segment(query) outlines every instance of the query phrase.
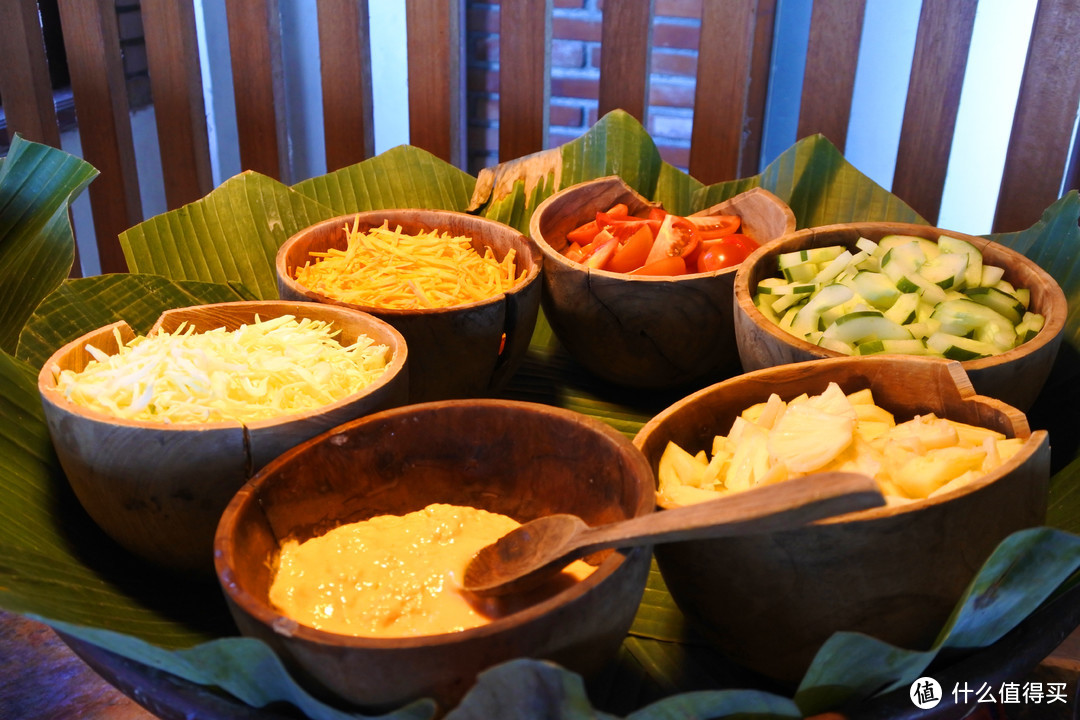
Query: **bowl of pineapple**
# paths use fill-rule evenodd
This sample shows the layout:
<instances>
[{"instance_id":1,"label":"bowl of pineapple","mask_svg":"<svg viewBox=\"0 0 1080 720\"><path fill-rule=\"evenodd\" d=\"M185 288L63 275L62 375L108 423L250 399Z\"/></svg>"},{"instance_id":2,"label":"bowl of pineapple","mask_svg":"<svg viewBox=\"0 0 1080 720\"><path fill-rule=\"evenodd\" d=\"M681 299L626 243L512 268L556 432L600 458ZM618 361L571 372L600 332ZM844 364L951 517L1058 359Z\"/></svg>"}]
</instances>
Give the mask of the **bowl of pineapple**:
<instances>
[{"instance_id":1,"label":"bowl of pineapple","mask_svg":"<svg viewBox=\"0 0 1080 720\"><path fill-rule=\"evenodd\" d=\"M739 358L744 371L819 358L884 354L937 357L960 361L975 389L1026 411L1030 408L1049 374L1062 339L1067 306L1063 291L1050 275L1025 256L993 241L925 225L901 223L865 222L815 227L794 232L758 250L741 264L734 281L734 325Z\"/></svg>"},{"instance_id":2,"label":"bowl of pineapple","mask_svg":"<svg viewBox=\"0 0 1080 720\"><path fill-rule=\"evenodd\" d=\"M999 542L1015 531L1044 523L1050 460L1047 432L1031 430L1023 413L999 400L976 394L960 362L881 355L855 358L843 357L787 364L750 372L697 391L657 414L634 438L658 477L657 505L665 509L815 472L852 471L874 476L887 500L886 506L823 520L794 530L754 536L674 543L655 547L657 564L676 604L704 635L734 661L784 683L797 684L824 642L836 631L860 632L904 648L925 649L931 644L974 575Z\"/></svg>"}]
</instances>

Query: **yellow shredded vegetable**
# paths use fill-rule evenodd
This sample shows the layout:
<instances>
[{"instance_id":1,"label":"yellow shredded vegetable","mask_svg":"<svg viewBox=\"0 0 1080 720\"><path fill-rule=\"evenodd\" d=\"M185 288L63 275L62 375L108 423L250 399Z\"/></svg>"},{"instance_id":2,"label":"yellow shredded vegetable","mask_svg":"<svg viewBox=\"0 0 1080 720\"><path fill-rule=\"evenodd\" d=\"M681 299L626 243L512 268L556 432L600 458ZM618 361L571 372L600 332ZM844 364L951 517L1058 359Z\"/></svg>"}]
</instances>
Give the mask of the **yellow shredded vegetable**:
<instances>
[{"instance_id":1,"label":"yellow shredded vegetable","mask_svg":"<svg viewBox=\"0 0 1080 720\"><path fill-rule=\"evenodd\" d=\"M473 249L470 238L433 231L412 235L402 233L400 226L392 230L387 221L380 227L361 232L355 220L352 227L345 227L349 242L344 250L333 248L323 253L312 253L316 260L296 269L295 279L307 288L331 298L358 305L388 309L408 309L449 307L487 299L509 291L524 275L515 278L514 249L510 250L500 262L488 247L483 256Z\"/></svg>"},{"instance_id":2,"label":"yellow shredded vegetable","mask_svg":"<svg viewBox=\"0 0 1080 720\"><path fill-rule=\"evenodd\" d=\"M111 356L88 344L87 351L94 357L80 373L65 369L57 374L57 388L73 403L121 418L182 424L224 420L247 422L316 408L341 399L378 379L389 362L389 348L363 335L347 348L334 339L338 333L329 323L286 315L264 321L257 317L255 322L228 332L224 327L199 333L191 325L181 325L176 331L137 336L126 344L121 343L118 331L114 333L120 350Z\"/></svg>"}]
</instances>

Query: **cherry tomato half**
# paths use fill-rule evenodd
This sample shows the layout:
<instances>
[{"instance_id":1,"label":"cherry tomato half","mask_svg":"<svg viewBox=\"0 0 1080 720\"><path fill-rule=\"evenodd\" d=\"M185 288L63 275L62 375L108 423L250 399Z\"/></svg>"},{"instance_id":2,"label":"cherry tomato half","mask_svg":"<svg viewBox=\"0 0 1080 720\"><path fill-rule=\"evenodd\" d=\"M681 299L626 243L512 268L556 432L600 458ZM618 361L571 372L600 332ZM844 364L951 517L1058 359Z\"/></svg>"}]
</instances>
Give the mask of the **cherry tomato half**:
<instances>
[{"instance_id":1,"label":"cherry tomato half","mask_svg":"<svg viewBox=\"0 0 1080 720\"><path fill-rule=\"evenodd\" d=\"M703 243L702 249L697 258L697 272L710 272L738 265L758 247L757 243L745 235L736 234Z\"/></svg>"}]
</instances>

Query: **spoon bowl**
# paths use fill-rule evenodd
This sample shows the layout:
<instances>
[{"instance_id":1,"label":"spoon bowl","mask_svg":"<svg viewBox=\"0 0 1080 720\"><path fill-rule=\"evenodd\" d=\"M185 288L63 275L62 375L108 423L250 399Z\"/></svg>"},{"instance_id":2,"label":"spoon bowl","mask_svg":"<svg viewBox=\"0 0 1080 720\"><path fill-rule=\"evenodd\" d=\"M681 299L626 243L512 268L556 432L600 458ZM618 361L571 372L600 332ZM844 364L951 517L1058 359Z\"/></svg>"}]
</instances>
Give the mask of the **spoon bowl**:
<instances>
[{"instance_id":1,"label":"spoon bowl","mask_svg":"<svg viewBox=\"0 0 1080 720\"><path fill-rule=\"evenodd\" d=\"M833 472L810 475L723 496L713 500L592 527L576 516L568 514L547 515L526 523L481 549L467 566L463 583L465 590L481 596L496 596L524 591L536 587L571 562L601 550L697 539L775 532L801 526L824 518L884 505L885 501L873 479L861 474Z\"/></svg>"}]
</instances>

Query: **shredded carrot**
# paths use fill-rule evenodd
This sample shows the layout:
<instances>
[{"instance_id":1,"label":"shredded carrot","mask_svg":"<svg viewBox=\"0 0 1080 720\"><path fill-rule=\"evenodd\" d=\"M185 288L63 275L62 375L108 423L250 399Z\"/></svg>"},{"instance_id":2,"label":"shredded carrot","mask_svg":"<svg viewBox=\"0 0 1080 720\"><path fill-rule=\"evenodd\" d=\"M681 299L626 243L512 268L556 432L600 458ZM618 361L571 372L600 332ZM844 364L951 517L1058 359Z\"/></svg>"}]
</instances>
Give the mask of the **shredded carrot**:
<instances>
[{"instance_id":1,"label":"shredded carrot","mask_svg":"<svg viewBox=\"0 0 1080 720\"><path fill-rule=\"evenodd\" d=\"M358 305L388 309L408 309L450 307L490 298L511 290L524 276L515 277L515 252L512 248L500 262L488 247L482 256L473 247L470 238L432 231L411 235L403 233L400 226L391 230L388 221L363 233L358 229L358 218L351 227L345 226L348 247L310 254L316 259L295 270L295 278L302 286L331 298Z\"/></svg>"}]
</instances>

